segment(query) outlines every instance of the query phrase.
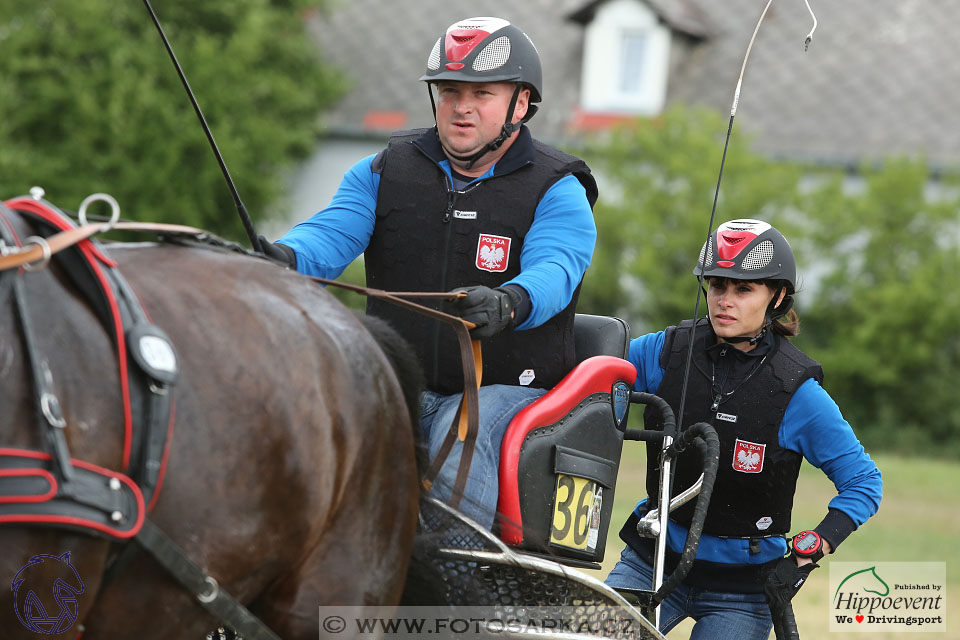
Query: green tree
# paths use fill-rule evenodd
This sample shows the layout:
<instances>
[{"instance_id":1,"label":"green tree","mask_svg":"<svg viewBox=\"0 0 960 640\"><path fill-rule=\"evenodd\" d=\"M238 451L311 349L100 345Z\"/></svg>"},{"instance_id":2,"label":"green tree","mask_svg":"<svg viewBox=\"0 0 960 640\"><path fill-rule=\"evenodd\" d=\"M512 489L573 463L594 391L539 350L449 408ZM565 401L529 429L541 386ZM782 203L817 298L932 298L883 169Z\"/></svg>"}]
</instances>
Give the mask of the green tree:
<instances>
[{"instance_id":1,"label":"green tree","mask_svg":"<svg viewBox=\"0 0 960 640\"><path fill-rule=\"evenodd\" d=\"M800 278L797 302L803 325L797 344L825 365L825 385L866 445L906 452L933 452L944 456L960 454L960 410L956 402L955 377L960 368L960 297L953 291L960 269L960 200L957 180L932 181L930 171L921 160L891 160L878 167L863 166L857 178L835 171L771 161L750 150L749 139L735 129L728 155L714 227L731 218L754 217L773 223L788 237L797 256ZM697 286L692 268L705 237L727 123L713 112L675 108L657 118L642 120L588 146L584 155L601 179L601 197L595 210L599 242L581 292L580 311L620 315L630 321L633 336L662 328L692 315Z\"/></svg>"},{"instance_id":2,"label":"green tree","mask_svg":"<svg viewBox=\"0 0 960 640\"><path fill-rule=\"evenodd\" d=\"M805 308L801 345L825 365L826 385L867 443L881 443L902 453L934 451L946 456L960 454L960 409L957 404L955 378L960 369L960 299L954 291L960 272L960 204L955 183L939 183L939 194L930 195L930 173L924 161L895 159L879 167L863 167L863 192L850 193L835 179L809 194L806 209L812 222L805 240L805 263L824 269L811 305Z\"/></svg>"},{"instance_id":3,"label":"green tree","mask_svg":"<svg viewBox=\"0 0 960 640\"><path fill-rule=\"evenodd\" d=\"M119 200L125 218L193 224L235 238L244 237L230 193L144 5L140 1L106 2L99 0L0 0L0 198L24 194L32 185L43 185L51 202L74 210L84 196L96 191L109 192ZM203 109L247 209L257 217L282 200L282 172L313 149L319 133L319 112L340 94L344 86L340 75L323 68L303 24L301 12L318 3L299 0L207 0L200 2L157 0L154 7Z\"/></svg>"},{"instance_id":4,"label":"green tree","mask_svg":"<svg viewBox=\"0 0 960 640\"><path fill-rule=\"evenodd\" d=\"M600 178L601 197L594 211L598 230L598 246L582 287L579 308L587 312L618 315L629 320L635 334L668 326L693 315L697 283L692 273L700 248L705 240L721 158L726 124L715 112L677 107L654 119L642 119L608 137L588 145L583 154ZM772 162L750 151L747 138L735 132L728 152L715 223L744 216L771 220L793 210L801 171L796 167Z\"/></svg>"}]
</instances>

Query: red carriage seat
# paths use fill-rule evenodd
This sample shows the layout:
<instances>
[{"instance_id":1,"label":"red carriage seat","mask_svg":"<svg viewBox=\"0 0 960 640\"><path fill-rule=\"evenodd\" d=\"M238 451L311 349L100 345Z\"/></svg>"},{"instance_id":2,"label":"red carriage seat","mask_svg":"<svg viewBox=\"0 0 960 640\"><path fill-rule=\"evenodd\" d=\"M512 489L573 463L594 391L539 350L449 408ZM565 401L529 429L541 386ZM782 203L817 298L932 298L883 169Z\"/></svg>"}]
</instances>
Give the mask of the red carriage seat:
<instances>
[{"instance_id":1,"label":"red carriage seat","mask_svg":"<svg viewBox=\"0 0 960 640\"><path fill-rule=\"evenodd\" d=\"M507 428L501 449L498 510L501 515L498 534L507 544L531 551L547 551L573 564L596 563L603 559L607 531L609 527L630 394L636 375L635 367L625 360L629 343L629 326L618 318L577 314L575 321L576 354L579 363L558 385L519 413Z\"/></svg>"}]
</instances>

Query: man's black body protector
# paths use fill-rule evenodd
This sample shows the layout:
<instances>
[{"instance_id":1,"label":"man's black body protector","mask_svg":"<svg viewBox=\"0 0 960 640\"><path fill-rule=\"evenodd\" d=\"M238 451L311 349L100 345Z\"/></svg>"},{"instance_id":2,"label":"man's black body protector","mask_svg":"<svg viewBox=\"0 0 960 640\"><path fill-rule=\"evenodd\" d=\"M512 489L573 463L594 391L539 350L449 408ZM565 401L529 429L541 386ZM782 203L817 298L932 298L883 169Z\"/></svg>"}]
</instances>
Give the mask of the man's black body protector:
<instances>
[{"instance_id":1,"label":"man's black body protector","mask_svg":"<svg viewBox=\"0 0 960 640\"><path fill-rule=\"evenodd\" d=\"M698 321L683 420L685 427L703 421L715 426L720 440L720 464L703 532L715 536L754 538L784 535L789 532L792 506L802 454L780 447L778 435L783 415L794 392L810 377L822 383L823 375L820 365L782 337L771 334L769 350L762 364L761 357L753 357L753 375L713 411L712 371L720 372L707 348L716 338L705 318ZM660 363L666 372L657 392L676 411L679 406L692 322L688 320L667 330ZM674 496L694 484L703 469L697 453L691 449L680 455L675 467ZM762 455L747 461L763 467L757 472L745 472L736 468L736 443L738 439L763 447ZM648 463L646 488L650 497L659 493L659 469ZM672 520L689 527L693 509L693 501L669 514ZM662 430L662 417L648 406L644 416L645 429ZM648 443L648 460L659 458L659 445ZM738 355L730 351L724 358ZM729 419L717 419L721 413Z\"/></svg>"},{"instance_id":2,"label":"man's black body protector","mask_svg":"<svg viewBox=\"0 0 960 640\"><path fill-rule=\"evenodd\" d=\"M435 128L398 132L373 162L373 170L381 175L375 226L365 257L367 286L391 291L448 291L473 284L496 288L520 273L520 252L538 204L549 187L570 173L584 185L591 208L597 199L597 186L585 162L534 140L523 126L517 139L497 164L492 177L469 185L462 191L454 190L438 163L445 159ZM522 373L529 368L535 372L531 387L551 388L575 365L573 323L579 286L565 309L537 328L521 331L504 331L483 342L483 384L517 384ZM368 297L367 313L385 318L416 350L426 373L428 389L449 395L463 390L462 366L454 332L446 325ZM480 234L510 238L505 270L487 271L477 267ZM444 311L452 311L450 303L423 302Z\"/></svg>"}]
</instances>

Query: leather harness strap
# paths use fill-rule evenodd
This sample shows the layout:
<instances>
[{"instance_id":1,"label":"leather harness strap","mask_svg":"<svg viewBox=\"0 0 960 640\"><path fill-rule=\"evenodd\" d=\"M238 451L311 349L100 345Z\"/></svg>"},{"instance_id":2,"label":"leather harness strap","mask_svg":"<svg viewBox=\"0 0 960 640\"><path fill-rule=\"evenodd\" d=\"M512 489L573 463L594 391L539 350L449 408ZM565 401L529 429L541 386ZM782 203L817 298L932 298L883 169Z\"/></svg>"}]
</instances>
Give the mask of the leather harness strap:
<instances>
[{"instance_id":1,"label":"leather harness strap","mask_svg":"<svg viewBox=\"0 0 960 640\"><path fill-rule=\"evenodd\" d=\"M113 225L106 223L94 223L76 227L57 233L45 239L35 236L27 239L25 247L12 249L7 248L0 252L0 271L18 267L28 268L36 264L38 268L53 255L90 237L112 230L140 231L182 235L205 236L210 234L202 230L187 226L157 223L120 222Z\"/></svg>"},{"instance_id":2,"label":"leather harness strap","mask_svg":"<svg viewBox=\"0 0 960 640\"><path fill-rule=\"evenodd\" d=\"M312 276L314 281L352 291L371 297L381 299L439 320L452 326L457 336L464 377L464 390L458 410L443 442L422 480L424 490L429 491L458 438L464 443L449 504L457 509L463 496L475 448L479 427L478 395L482 374L481 342L477 340L470 341L469 330L476 325L460 318L410 301L403 298L448 298L461 297L457 292L389 292Z\"/></svg>"}]
</instances>

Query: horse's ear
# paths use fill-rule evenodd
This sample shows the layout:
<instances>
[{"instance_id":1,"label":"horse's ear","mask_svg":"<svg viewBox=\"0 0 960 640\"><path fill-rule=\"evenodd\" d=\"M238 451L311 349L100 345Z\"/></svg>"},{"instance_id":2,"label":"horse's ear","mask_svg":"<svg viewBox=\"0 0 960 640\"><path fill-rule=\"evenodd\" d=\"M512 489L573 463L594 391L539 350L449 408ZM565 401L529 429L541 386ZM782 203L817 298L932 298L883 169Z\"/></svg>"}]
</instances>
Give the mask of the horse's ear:
<instances>
[{"instance_id":1,"label":"horse's ear","mask_svg":"<svg viewBox=\"0 0 960 640\"><path fill-rule=\"evenodd\" d=\"M69 550L57 558L62 562L70 563L70 557L71 553Z\"/></svg>"}]
</instances>

